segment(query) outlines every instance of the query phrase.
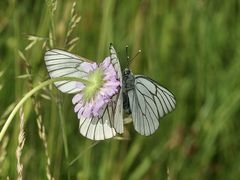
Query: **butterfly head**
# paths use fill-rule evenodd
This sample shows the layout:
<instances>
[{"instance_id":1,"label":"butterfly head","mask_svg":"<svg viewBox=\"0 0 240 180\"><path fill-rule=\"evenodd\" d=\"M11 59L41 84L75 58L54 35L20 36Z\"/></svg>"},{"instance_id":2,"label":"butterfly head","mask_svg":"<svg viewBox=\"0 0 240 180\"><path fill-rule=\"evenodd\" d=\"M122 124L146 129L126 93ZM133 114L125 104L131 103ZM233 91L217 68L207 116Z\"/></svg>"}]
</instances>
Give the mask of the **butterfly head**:
<instances>
[{"instance_id":1,"label":"butterfly head","mask_svg":"<svg viewBox=\"0 0 240 180\"><path fill-rule=\"evenodd\" d=\"M123 80L123 86L126 85L130 85L131 87L134 81L134 76L131 70L127 68L125 68L123 72L123 76L122 74Z\"/></svg>"},{"instance_id":2,"label":"butterfly head","mask_svg":"<svg viewBox=\"0 0 240 180\"><path fill-rule=\"evenodd\" d=\"M128 76L133 73L131 71L129 68L125 68L123 72L123 76Z\"/></svg>"}]
</instances>

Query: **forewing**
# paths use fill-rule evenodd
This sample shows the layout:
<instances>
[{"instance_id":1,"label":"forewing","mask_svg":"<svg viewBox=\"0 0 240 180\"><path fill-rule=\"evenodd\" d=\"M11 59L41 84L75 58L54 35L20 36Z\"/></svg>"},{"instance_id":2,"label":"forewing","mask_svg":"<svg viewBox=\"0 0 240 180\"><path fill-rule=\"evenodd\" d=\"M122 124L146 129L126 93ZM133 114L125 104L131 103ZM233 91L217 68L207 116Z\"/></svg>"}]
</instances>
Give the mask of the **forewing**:
<instances>
[{"instance_id":1,"label":"forewing","mask_svg":"<svg viewBox=\"0 0 240 180\"><path fill-rule=\"evenodd\" d=\"M147 136L153 134L157 129L159 125L159 119L168 113L174 110L176 105L176 101L174 95L165 88L159 85L153 80L145 76L137 75L135 78L135 88L129 91L128 93L134 126L135 130L142 135L146 135Z\"/></svg>"},{"instance_id":2,"label":"forewing","mask_svg":"<svg viewBox=\"0 0 240 180\"><path fill-rule=\"evenodd\" d=\"M84 62L88 63L92 63L93 62L87 60L87 59L80 57L77 56L65 51L57 49L53 49L46 52L44 58L47 68L49 74L51 78L62 77L73 77L84 78L87 74L87 72L83 71L85 70L80 68L80 65ZM59 81L54 83L57 88L61 91L65 93L75 93L79 92L80 89L76 86L77 81Z\"/></svg>"},{"instance_id":3,"label":"forewing","mask_svg":"<svg viewBox=\"0 0 240 180\"><path fill-rule=\"evenodd\" d=\"M122 88L121 88L118 95L116 97L114 101L115 102L116 102L114 113L114 118L113 125L117 133L123 133L124 129L123 124L123 103ZM110 52L110 56L111 62L112 63L114 67L117 72L117 76L120 82L120 83L122 87L122 75L121 68L117 54L111 43L109 48Z\"/></svg>"}]
</instances>

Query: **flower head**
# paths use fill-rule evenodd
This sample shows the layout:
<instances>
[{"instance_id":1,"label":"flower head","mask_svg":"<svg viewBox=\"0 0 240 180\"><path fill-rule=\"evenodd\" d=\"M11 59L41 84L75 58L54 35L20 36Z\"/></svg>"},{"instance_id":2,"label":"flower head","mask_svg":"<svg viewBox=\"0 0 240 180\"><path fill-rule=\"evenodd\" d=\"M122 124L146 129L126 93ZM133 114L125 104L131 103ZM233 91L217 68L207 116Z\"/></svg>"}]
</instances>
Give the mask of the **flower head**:
<instances>
[{"instance_id":1,"label":"flower head","mask_svg":"<svg viewBox=\"0 0 240 180\"><path fill-rule=\"evenodd\" d=\"M82 63L80 68L85 70L84 71L88 74L85 78L90 82L87 84L77 83L77 86L80 90L80 92L73 97L72 101L75 106L74 111L78 113L78 118L83 117L89 118L90 117L95 117L99 115L101 108L105 105L111 100L112 96L118 93L120 85L120 81L118 80L117 73L110 61L110 57L108 57L104 59L104 60L101 64L97 65L96 63L88 63L86 62Z\"/></svg>"}]
</instances>

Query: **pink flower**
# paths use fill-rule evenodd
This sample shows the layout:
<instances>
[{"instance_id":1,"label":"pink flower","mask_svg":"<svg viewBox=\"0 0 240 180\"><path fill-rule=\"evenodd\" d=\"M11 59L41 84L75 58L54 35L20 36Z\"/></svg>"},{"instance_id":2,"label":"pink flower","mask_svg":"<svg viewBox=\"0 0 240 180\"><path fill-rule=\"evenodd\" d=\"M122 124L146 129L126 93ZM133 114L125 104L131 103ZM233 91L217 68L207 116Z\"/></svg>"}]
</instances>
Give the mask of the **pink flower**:
<instances>
[{"instance_id":1,"label":"pink flower","mask_svg":"<svg viewBox=\"0 0 240 180\"><path fill-rule=\"evenodd\" d=\"M81 64L81 69L85 69L83 70L89 74L85 77L90 83L85 85L86 84L78 83L77 86L80 90L80 92L73 97L72 102L75 106L74 111L78 114L78 118L83 117L89 118L91 117L95 117L99 115L101 109L110 101L113 96L113 95L117 94L120 88L120 82L118 78L117 77L117 73L112 64L111 65L110 57L108 57L104 59L104 60L101 64L97 65L96 63L89 63L85 62Z\"/></svg>"}]
</instances>

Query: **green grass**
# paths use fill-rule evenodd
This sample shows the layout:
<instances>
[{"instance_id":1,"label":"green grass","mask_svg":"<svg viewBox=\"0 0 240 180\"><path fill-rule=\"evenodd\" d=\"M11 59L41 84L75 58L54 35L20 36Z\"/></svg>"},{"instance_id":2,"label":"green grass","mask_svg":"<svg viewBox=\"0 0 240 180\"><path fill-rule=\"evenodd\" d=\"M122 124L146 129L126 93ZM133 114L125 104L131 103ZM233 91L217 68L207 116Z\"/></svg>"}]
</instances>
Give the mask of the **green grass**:
<instances>
[{"instance_id":1,"label":"green grass","mask_svg":"<svg viewBox=\"0 0 240 180\"><path fill-rule=\"evenodd\" d=\"M159 128L156 133L148 137L141 136L134 131L132 123L127 125L124 136L131 140L120 140L114 139L103 141L93 145L94 142L82 137L78 131L78 122L71 103L72 96L59 93L54 87L45 89L37 93L32 100L27 101L24 106L25 124L24 130L26 139L21 158L24 179L46 179L47 159L43 142L39 137L39 129L37 123L41 117L46 133L47 150L51 163L49 167L50 173L55 179L182 179L240 179L240 125L239 121L240 110L240 4L237 0L221 1L192 0L180 1L157 0L129 1L125 0L119 1L77 1L75 13L81 16L81 20L73 30L68 39L79 38L71 52L99 62L108 55L109 42L113 43L118 52L122 66L126 66L125 46L128 45L132 57L140 48L143 52L135 59L131 66L134 73L148 75L172 91L177 100L177 109L162 119ZM65 45L65 39L69 26L73 1L59 1L54 15L50 0L33 2L28 0L20 1L0 1L0 130L14 106L29 91L40 82L49 79L43 59L45 51L42 46L45 41L48 47L71 49L70 45ZM18 140L20 118L18 113L0 144L0 180L9 177L14 179L18 178L16 152ZM40 37L30 49L24 50L31 42L26 35L32 35ZM19 55L19 50L23 53L29 65L26 73L26 63ZM69 167L69 163L80 155L79 159ZM24 78L16 78L26 74L32 75ZM35 103L40 103L41 107L37 109ZM49 32L53 34L49 40Z\"/></svg>"}]
</instances>

